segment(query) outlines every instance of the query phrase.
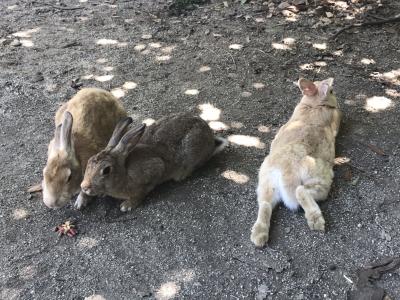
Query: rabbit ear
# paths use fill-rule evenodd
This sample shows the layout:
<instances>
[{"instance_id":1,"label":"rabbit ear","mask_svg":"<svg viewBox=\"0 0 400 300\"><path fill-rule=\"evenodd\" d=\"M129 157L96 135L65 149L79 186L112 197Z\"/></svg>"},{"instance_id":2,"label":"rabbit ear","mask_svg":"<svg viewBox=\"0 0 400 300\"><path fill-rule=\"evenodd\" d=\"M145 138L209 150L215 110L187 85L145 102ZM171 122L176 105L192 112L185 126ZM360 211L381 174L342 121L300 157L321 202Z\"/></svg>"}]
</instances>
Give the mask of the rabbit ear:
<instances>
[{"instance_id":1,"label":"rabbit ear","mask_svg":"<svg viewBox=\"0 0 400 300\"><path fill-rule=\"evenodd\" d=\"M304 96L314 96L317 94L318 90L316 86L312 81L302 78L300 78L298 82L298 85Z\"/></svg>"},{"instance_id":2,"label":"rabbit ear","mask_svg":"<svg viewBox=\"0 0 400 300\"><path fill-rule=\"evenodd\" d=\"M127 156L134 148L139 141L145 130L146 126L146 124L142 124L138 126L131 129L123 136L118 144L114 149L113 151L121 153L123 156Z\"/></svg>"},{"instance_id":3,"label":"rabbit ear","mask_svg":"<svg viewBox=\"0 0 400 300\"><path fill-rule=\"evenodd\" d=\"M109 141L107 147L114 147L117 145L121 138L125 130L132 122L133 121L131 117L127 117L125 118L120 120L117 124Z\"/></svg>"},{"instance_id":4,"label":"rabbit ear","mask_svg":"<svg viewBox=\"0 0 400 300\"><path fill-rule=\"evenodd\" d=\"M319 88L319 94L323 97L325 98L327 96L329 89L330 88L332 87L334 79L333 78L329 78L329 79L324 80L320 83Z\"/></svg>"},{"instance_id":5,"label":"rabbit ear","mask_svg":"<svg viewBox=\"0 0 400 300\"><path fill-rule=\"evenodd\" d=\"M54 135L54 147L58 149L59 147L60 149L60 140L61 130L62 124L60 124L56 127Z\"/></svg>"},{"instance_id":6,"label":"rabbit ear","mask_svg":"<svg viewBox=\"0 0 400 300\"><path fill-rule=\"evenodd\" d=\"M61 126L60 139L60 146L59 148L67 151L71 149L72 144L71 142L71 138L73 119L72 115L70 112L66 111L64 114L64 119Z\"/></svg>"}]
</instances>

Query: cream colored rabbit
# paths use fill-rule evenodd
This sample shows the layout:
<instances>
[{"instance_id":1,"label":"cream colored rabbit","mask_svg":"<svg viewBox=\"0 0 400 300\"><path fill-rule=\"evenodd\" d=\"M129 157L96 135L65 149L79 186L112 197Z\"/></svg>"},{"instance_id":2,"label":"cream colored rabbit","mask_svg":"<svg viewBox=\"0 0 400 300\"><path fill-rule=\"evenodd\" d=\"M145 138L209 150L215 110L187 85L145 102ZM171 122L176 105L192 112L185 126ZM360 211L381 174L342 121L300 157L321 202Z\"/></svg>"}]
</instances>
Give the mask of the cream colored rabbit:
<instances>
[{"instance_id":1,"label":"cream colored rabbit","mask_svg":"<svg viewBox=\"0 0 400 300\"><path fill-rule=\"evenodd\" d=\"M251 233L251 240L258 247L264 246L268 240L271 214L274 207L279 201L283 201L286 207L295 211L300 205L304 210L308 225L313 230L325 231L325 221L316 201L326 200L334 176L332 168L335 156L335 138L338 132L341 116L335 95L332 90L333 78L327 80L314 82L304 79L299 79L298 84L303 96L290 119L285 125L281 127L271 145L269 154L265 159L259 171L259 181L257 191L259 209L258 216Z\"/></svg>"},{"instance_id":2,"label":"cream colored rabbit","mask_svg":"<svg viewBox=\"0 0 400 300\"><path fill-rule=\"evenodd\" d=\"M55 116L55 124L56 128L54 137L51 141L48 148L48 158L47 163L43 171L43 180L41 186L43 190L43 200L46 206L50 208L60 208L70 201L72 196L79 192L81 183L88 159L106 146L108 141L112 134L115 126L122 118L126 117L126 113L121 102L110 93L104 90L95 88L85 88L80 91L70 100L59 108ZM78 198L78 203L77 208L81 207L80 203L86 204L90 198L81 192ZM33 191L40 190L36 187L34 187Z\"/></svg>"}]
</instances>

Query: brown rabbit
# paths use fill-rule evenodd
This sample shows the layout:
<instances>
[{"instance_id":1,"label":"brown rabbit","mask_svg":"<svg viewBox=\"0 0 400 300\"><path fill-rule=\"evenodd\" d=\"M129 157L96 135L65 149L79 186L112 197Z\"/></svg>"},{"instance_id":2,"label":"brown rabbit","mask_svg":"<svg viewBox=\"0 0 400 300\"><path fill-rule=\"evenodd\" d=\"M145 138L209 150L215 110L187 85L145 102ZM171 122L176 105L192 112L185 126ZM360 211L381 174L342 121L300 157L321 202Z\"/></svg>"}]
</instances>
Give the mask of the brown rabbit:
<instances>
[{"instance_id":1,"label":"brown rabbit","mask_svg":"<svg viewBox=\"0 0 400 300\"><path fill-rule=\"evenodd\" d=\"M115 126L120 119L126 117L126 113L120 101L107 91L95 88L85 88L80 91L70 100L59 108L55 116L55 124L56 128L54 137L51 141L48 148L48 158L47 163L43 171L43 179L42 183L43 195L43 200L46 206L50 208L60 208L70 201L73 196L80 191L80 185L87 162L90 157L104 148L112 133ZM85 194L80 193L79 198L83 201L87 201Z\"/></svg>"},{"instance_id":2,"label":"brown rabbit","mask_svg":"<svg viewBox=\"0 0 400 300\"><path fill-rule=\"evenodd\" d=\"M304 79L299 79L298 84L303 96L290 119L285 125L281 127L271 145L270 152L261 166L259 173L259 181L257 191L259 208L257 220L252 228L251 239L256 246L264 246L268 240L271 214L275 205L281 200L290 210L296 210L300 205L304 210L308 224L311 229L325 231L325 222L320 209L316 201L326 200L333 178L333 166L335 155L335 138L338 132L341 116L336 98L332 90L333 78L318 82L314 82Z\"/></svg>"},{"instance_id":3,"label":"brown rabbit","mask_svg":"<svg viewBox=\"0 0 400 300\"><path fill-rule=\"evenodd\" d=\"M106 149L89 159L84 178L81 187L83 192L90 196L105 194L125 201L121 205L121 211L128 211L140 204L146 195L160 183L170 180L181 181L223 148L226 144L226 140L215 137L211 129L205 121L198 117L188 113L169 115L159 120L147 128L144 124L129 130L123 135L124 130L132 121L129 117L118 124Z\"/></svg>"}]
</instances>

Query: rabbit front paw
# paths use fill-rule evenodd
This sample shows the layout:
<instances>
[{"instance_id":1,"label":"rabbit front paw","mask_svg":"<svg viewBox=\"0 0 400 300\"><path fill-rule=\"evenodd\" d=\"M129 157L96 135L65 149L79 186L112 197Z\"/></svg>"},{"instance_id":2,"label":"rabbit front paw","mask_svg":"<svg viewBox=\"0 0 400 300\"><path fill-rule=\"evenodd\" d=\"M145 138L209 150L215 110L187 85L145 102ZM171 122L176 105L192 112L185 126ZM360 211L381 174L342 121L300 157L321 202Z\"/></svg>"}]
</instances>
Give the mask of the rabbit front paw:
<instances>
[{"instance_id":1,"label":"rabbit front paw","mask_svg":"<svg viewBox=\"0 0 400 300\"><path fill-rule=\"evenodd\" d=\"M87 206L90 200L89 196L85 195L84 193L80 192L74 204L74 207L79 210Z\"/></svg>"},{"instance_id":2,"label":"rabbit front paw","mask_svg":"<svg viewBox=\"0 0 400 300\"><path fill-rule=\"evenodd\" d=\"M257 247L263 247L267 243L269 236L269 229L267 225L265 224L259 223L255 223L251 231L251 240L255 245Z\"/></svg>"},{"instance_id":3,"label":"rabbit front paw","mask_svg":"<svg viewBox=\"0 0 400 300\"><path fill-rule=\"evenodd\" d=\"M307 221L308 225L311 230L325 231L325 221L323 217L321 212L311 212L307 217Z\"/></svg>"}]
</instances>

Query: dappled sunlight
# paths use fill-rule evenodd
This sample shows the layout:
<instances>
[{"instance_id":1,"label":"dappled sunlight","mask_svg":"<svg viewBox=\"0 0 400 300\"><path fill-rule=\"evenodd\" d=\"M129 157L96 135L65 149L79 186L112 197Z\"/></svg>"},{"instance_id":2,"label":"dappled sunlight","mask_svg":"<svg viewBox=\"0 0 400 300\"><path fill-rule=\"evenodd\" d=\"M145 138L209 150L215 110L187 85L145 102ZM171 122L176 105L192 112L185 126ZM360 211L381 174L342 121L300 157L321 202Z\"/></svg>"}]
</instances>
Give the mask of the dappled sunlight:
<instances>
[{"instance_id":1,"label":"dappled sunlight","mask_svg":"<svg viewBox=\"0 0 400 300\"><path fill-rule=\"evenodd\" d=\"M262 89L266 86L262 83L258 82L257 83L253 83L253 87L256 89Z\"/></svg>"},{"instance_id":2,"label":"dappled sunlight","mask_svg":"<svg viewBox=\"0 0 400 300\"><path fill-rule=\"evenodd\" d=\"M327 44L325 43L315 43L312 45L315 49L322 50L326 50L327 48Z\"/></svg>"},{"instance_id":3,"label":"dappled sunlight","mask_svg":"<svg viewBox=\"0 0 400 300\"><path fill-rule=\"evenodd\" d=\"M175 46L166 46L162 48L161 51L162 52L168 54L172 53L172 51L177 47Z\"/></svg>"},{"instance_id":4,"label":"dappled sunlight","mask_svg":"<svg viewBox=\"0 0 400 300\"><path fill-rule=\"evenodd\" d=\"M252 93L247 91L243 91L241 94L242 97L247 98L253 95L252 94Z\"/></svg>"},{"instance_id":5,"label":"dappled sunlight","mask_svg":"<svg viewBox=\"0 0 400 300\"><path fill-rule=\"evenodd\" d=\"M210 128L216 131L221 131L228 130L229 128L229 126L224 123L220 121L211 121L207 124L209 124Z\"/></svg>"},{"instance_id":6,"label":"dappled sunlight","mask_svg":"<svg viewBox=\"0 0 400 300\"><path fill-rule=\"evenodd\" d=\"M84 300L108 300L105 297L99 294L95 294L91 295L87 297L84 298Z\"/></svg>"},{"instance_id":7,"label":"dappled sunlight","mask_svg":"<svg viewBox=\"0 0 400 300\"><path fill-rule=\"evenodd\" d=\"M400 85L400 68L398 69L383 73L377 72L370 74L371 77L391 83L395 85Z\"/></svg>"},{"instance_id":8,"label":"dappled sunlight","mask_svg":"<svg viewBox=\"0 0 400 300\"><path fill-rule=\"evenodd\" d=\"M236 50L241 50L243 47L243 45L239 44L231 44L230 46L229 44L229 49Z\"/></svg>"},{"instance_id":9,"label":"dappled sunlight","mask_svg":"<svg viewBox=\"0 0 400 300\"><path fill-rule=\"evenodd\" d=\"M171 276L170 276L172 280L179 282L183 282L185 283L193 281L194 277L195 279L195 274L194 270L190 269L184 269L180 270L177 270L173 272L172 272Z\"/></svg>"},{"instance_id":10,"label":"dappled sunlight","mask_svg":"<svg viewBox=\"0 0 400 300\"><path fill-rule=\"evenodd\" d=\"M127 47L128 45L128 43L126 42L120 42L122 43L118 43L117 46L120 47Z\"/></svg>"},{"instance_id":11,"label":"dappled sunlight","mask_svg":"<svg viewBox=\"0 0 400 300\"><path fill-rule=\"evenodd\" d=\"M138 44L134 46L134 50L139 51L139 52L144 50L146 47L146 45L144 44Z\"/></svg>"},{"instance_id":12,"label":"dappled sunlight","mask_svg":"<svg viewBox=\"0 0 400 300\"><path fill-rule=\"evenodd\" d=\"M225 178L239 184L244 184L248 182L249 181L249 177L246 175L242 173L237 172L232 170L226 170L228 171L224 171L221 175Z\"/></svg>"},{"instance_id":13,"label":"dappled sunlight","mask_svg":"<svg viewBox=\"0 0 400 300\"><path fill-rule=\"evenodd\" d=\"M155 295L155 298L158 300L167 300L175 298L175 297L178 293L180 289L180 288L175 282L171 281L169 282L163 283L157 291Z\"/></svg>"},{"instance_id":14,"label":"dappled sunlight","mask_svg":"<svg viewBox=\"0 0 400 300\"><path fill-rule=\"evenodd\" d=\"M13 219L17 220L26 219L29 215L28 211L26 209L20 208L18 208L13 211Z\"/></svg>"},{"instance_id":15,"label":"dappled sunlight","mask_svg":"<svg viewBox=\"0 0 400 300\"><path fill-rule=\"evenodd\" d=\"M162 62L170 60L172 58L168 55L163 55L159 56L156 56L156 60L160 62Z\"/></svg>"},{"instance_id":16,"label":"dappled sunlight","mask_svg":"<svg viewBox=\"0 0 400 300\"><path fill-rule=\"evenodd\" d=\"M152 39L152 35L150 34L143 34L141 37L141 38L146 40L151 39Z\"/></svg>"},{"instance_id":17,"label":"dappled sunlight","mask_svg":"<svg viewBox=\"0 0 400 300\"><path fill-rule=\"evenodd\" d=\"M291 50L291 47L288 45L280 43L272 43L272 47L275 49L280 50Z\"/></svg>"},{"instance_id":18,"label":"dappled sunlight","mask_svg":"<svg viewBox=\"0 0 400 300\"><path fill-rule=\"evenodd\" d=\"M84 249L90 249L98 245L99 243L99 241L93 238L89 237L84 237L80 239L77 245L79 248Z\"/></svg>"},{"instance_id":19,"label":"dappled sunlight","mask_svg":"<svg viewBox=\"0 0 400 300\"><path fill-rule=\"evenodd\" d=\"M346 10L350 7L349 6L346 2L346 1L330 0L328 0L328 4L329 3L335 6L336 9L339 10L345 11Z\"/></svg>"},{"instance_id":20,"label":"dappled sunlight","mask_svg":"<svg viewBox=\"0 0 400 300\"><path fill-rule=\"evenodd\" d=\"M24 47L28 47L29 48L34 46L34 42L33 44L32 40L25 39L21 39L20 41L22 46Z\"/></svg>"},{"instance_id":21,"label":"dappled sunlight","mask_svg":"<svg viewBox=\"0 0 400 300\"><path fill-rule=\"evenodd\" d=\"M41 29L40 27L36 27L36 28L26 30L17 32L12 34L13 36L21 38L31 38L33 33L36 33L40 31Z\"/></svg>"},{"instance_id":22,"label":"dappled sunlight","mask_svg":"<svg viewBox=\"0 0 400 300\"><path fill-rule=\"evenodd\" d=\"M203 73L206 72L210 71L212 69L208 66L201 66L198 71L199 72Z\"/></svg>"},{"instance_id":23,"label":"dappled sunlight","mask_svg":"<svg viewBox=\"0 0 400 300\"><path fill-rule=\"evenodd\" d=\"M286 21L293 22L299 21L298 20L298 11L296 6L289 6L290 10L289 9L285 9L281 12L283 16L284 16Z\"/></svg>"},{"instance_id":24,"label":"dappled sunlight","mask_svg":"<svg viewBox=\"0 0 400 300\"><path fill-rule=\"evenodd\" d=\"M288 37L283 39L283 43L286 45L294 45L296 40L294 38Z\"/></svg>"},{"instance_id":25,"label":"dappled sunlight","mask_svg":"<svg viewBox=\"0 0 400 300\"><path fill-rule=\"evenodd\" d=\"M115 45L119 43L117 40L109 39L100 39L96 41L96 44L101 45Z\"/></svg>"},{"instance_id":26,"label":"dappled sunlight","mask_svg":"<svg viewBox=\"0 0 400 300\"><path fill-rule=\"evenodd\" d=\"M137 83L136 83L132 81L127 81L123 84L122 88L126 89L127 90L135 89L137 87Z\"/></svg>"},{"instance_id":27,"label":"dappled sunlight","mask_svg":"<svg viewBox=\"0 0 400 300\"><path fill-rule=\"evenodd\" d=\"M161 44L157 42L155 42L147 44L150 46L148 47L155 48L156 49L161 48Z\"/></svg>"},{"instance_id":28,"label":"dappled sunlight","mask_svg":"<svg viewBox=\"0 0 400 300\"><path fill-rule=\"evenodd\" d=\"M268 133L270 132L270 128L267 126L263 125L259 125L257 129L259 130L257 131L264 133Z\"/></svg>"},{"instance_id":29,"label":"dappled sunlight","mask_svg":"<svg viewBox=\"0 0 400 300\"><path fill-rule=\"evenodd\" d=\"M33 265L28 265L30 266L26 266L20 269L19 270L19 277L24 280L29 280L34 278L37 273L37 268Z\"/></svg>"},{"instance_id":30,"label":"dappled sunlight","mask_svg":"<svg viewBox=\"0 0 400 300\"><path fill-rule=\"evenodd\" d=\"M87 74L89 75L85 75L81 77L82 79L87 80L94 78L94 74Z\"/></svg>"},{"instance_id":31,"label":"dappled sunlight","mask_svg":"<svg viewBox=\"0 0 400 300\"><path fill-rule=\"evenodd\" d=\"M250 136L246 135L232 135L228 136L228 141L234 144L242 146L250 147L254 147L259 149L263 149L266 147L265 143L261 142L259 138L257 137Z\"/></svg>"},{"instance_id":32,"label":"dappled sunlight","mask_svg":"<svg viewBox=\"0 0 400 300\"><path fill-rule=\"evenodd\" d=\"M368 65L377 63L372 59L364 58L359 61L363 64Z\"/></svg>"},{"instance_id":33,"label":"dappled sunlight","mask_svg":"<svg viewBox=\"0 0 400 300\"><path fill-rule=\"evenodd\" d=\"M114 75L104 75L100 76L94 76L94 78L96 81L103 82L109 81L114 78Z\"/></svg>"},{"instance_id":34,"label":"dappled sunlight","mask_svg":"<svg viewBox=\"0 0 400 300\"><path fill-rule=\"evenodd\" d=\"M106 58L100 58L95 61L100 64L104 64L104 63L108 62L108 59Z\"/></svg>"},{"instance_id":35,"label":"dappled sunlight","mask_svg":"<svg viewBox=\"0 0 400 300\"><path fill-rule=\"evenodd\" d=\"M343 54L343 50L337 50L333 52L332 51L333 55L338 56L338 57L343 56L344 52Z\"/></svg>"},{"instance_id":36,"label":"dappled sunlight","mask_svg":"<svg viewBox=\"0 0 400 300\"><path fill-rule=\"evenodd\" d=\"M155 120L151 118L148 118L142 121L142 123L146 124L148 126L149 126L156 122Z\"/></svg>"},{"instance_id":37,"label":"dappled sunlight","mask_svg":"<svg viewBox=\"0 0 400 300\"><path fill-rule=\"evenodd\" d=\"M200 117L206 121L216 121L220 119L221 110L209 103L205 103L198 106L201 112Z\"/></svg>"},{"instance_id":38,"label":"dappled sunlight","mask_svg":"<svg viewBox=\"0 0 400 300\"><path fill-rule=\"evenodd\" d=\"M322 68L327 66L327 63L324 61L315 61L317 62L303 64L298 67L302 70L313 70L317 68L318 69Z\"/></svg>"},{"instance_id":39,"label":"dappled sunlight","mask_svg":"<svg viewBox=\"0 0 400 300\"><path fill-rule=\"evenodd\" d=\"M187 89L184 93L187 95L197 95L199 94L199 90L197 89Z\"/></svg>"},{"instance_id":40,"label":"dappled sunlight","mask_svg":"<svg viewBox=\"0 0 400 300\"><path fill-rule=\"evenodd\" d=\"M379 112L393 106L393 101L390 99L386 97L382 96L374 96L366 99L366 104L364 108L368 111L373 112Z\"/></svg>"},{"instance_id":41,"label":"dappled sunlight","mask_svg":"<svg viewBox=\"0 0 400 300\"><path fill-rule=\"evenodd\" d=\"M10 5L12 6L7 6L8 11L9 10L13 10L19 7L17 6L19 5Z\"/></svg>"},{"instance_id":42,"label":"dappled sunlight","mask_svg":"<svg viewBox=\"0 0 400 300\"><path fill-rule=\"evenodd\" d=\"M232 122L231 123L231 127L234 128L239 129L244 127L244 124L240 122L234 121Z\"/></svg>"},{"instance_id":43,"label":"dappled sunlight","mask_svg":"<svg viewBox=\"0 0 400 300\"><path fill-rule=\"evenodd\" d=\"M108 72L113 70L115 68L111 66L106 66L102 68L104 69L103 70Z\"/></svg>"},{"instance_id":44,"label":"dappled sunlight","mask_svg":"<svg viewBox=\"0 0 400 300\"><path fill-rule=\"evenodd\" d=\"M111 92L115 97L119 99L120 98L124 97L125 95L125 90L121 88L114 88L116 89L112 89Z\"/></svg>"},{"instance_id":45,"label":"dappled sunlight","mask_svg":"<svg viewBox=\"0 0 400 300\"><path fill-rule=\"evenodd\" d=\"M386 89L385 92L387 95L395 98L399 98L400 96L400 91L398 91L394 89Z\"/></svg>"}]
</instances>

